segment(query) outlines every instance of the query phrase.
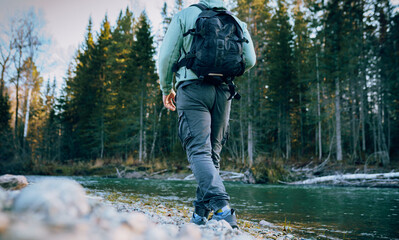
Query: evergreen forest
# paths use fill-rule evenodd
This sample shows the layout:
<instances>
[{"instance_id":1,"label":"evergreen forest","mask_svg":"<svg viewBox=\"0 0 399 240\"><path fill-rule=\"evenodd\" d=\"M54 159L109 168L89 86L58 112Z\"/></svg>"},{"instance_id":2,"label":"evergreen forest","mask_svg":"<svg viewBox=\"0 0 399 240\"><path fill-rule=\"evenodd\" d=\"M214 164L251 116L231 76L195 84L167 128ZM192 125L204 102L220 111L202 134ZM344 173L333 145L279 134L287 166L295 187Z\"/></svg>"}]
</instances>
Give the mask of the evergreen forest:
<instances>
[{"instance_id":1,"label":"evergreen forest","mask_svg":"<svg viewBox=\"0 0 399 240\"><path fill-rule=\"evenodd\" d=\"M254 42L257 59L255 67L235 80L242 100L233 100L228 140L222 154L222 169L241 170L251 168L260 182L274 182L289 168L313 164L327 164L338 169L381 168L387 171L399 166L399 13L389 0L232 0L228 4L236 15L247 24ZM80 45L65 74L63 86L56 86L56 79L43 79L38 69L36 58L42 46L35 23L29 15L13 22L9 41L1 40L0 77L0 173L61 174L73 175L100 174L106 169L114 173L116 168L135 167L150 171L166 169L174 171L187 170L188 163L177 135L177 113L164 109L157 73L157 50L174 13L187 6L182 0L177 0L172 8L165 3L161 14L163 21L160 32L155 34L151 23L145 12L136 17L129 8L122 9L116 23L110 22L106 14L99 30L94 29L90 19Z\"/></svg>"}]
</instances>

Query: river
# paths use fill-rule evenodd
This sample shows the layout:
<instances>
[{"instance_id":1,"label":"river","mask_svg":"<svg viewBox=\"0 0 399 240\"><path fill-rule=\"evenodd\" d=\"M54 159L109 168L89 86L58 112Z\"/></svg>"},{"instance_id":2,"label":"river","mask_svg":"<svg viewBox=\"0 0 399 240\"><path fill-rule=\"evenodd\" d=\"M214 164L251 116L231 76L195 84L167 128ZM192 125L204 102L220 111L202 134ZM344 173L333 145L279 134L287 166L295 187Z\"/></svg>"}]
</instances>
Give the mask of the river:
<instances>
[{"instance_id":1,"label":"river","mask_svg":"<svg viewBox=\"0 0 399 240\"><path fill-rule=\"evenodd\" d=\"M261 185L257 184L251 185L233 182L225 182L225 186L231 197L231 206L237 209L239 218L257 222L264 220L281 226L285 225L291 227L294 233L307 238L328 239L399 239L399 189L389 188L365 188L343 187L311 186ZM125 179L90 177L72 177L92 192L104 194L111 193L118 193L128 195L134 195L138 197L151 197L167 202L172 202L191 206L196 186L195 181ZM43 177L30 176L28 180L35 182Z\"/></svg>"}]
</instances>

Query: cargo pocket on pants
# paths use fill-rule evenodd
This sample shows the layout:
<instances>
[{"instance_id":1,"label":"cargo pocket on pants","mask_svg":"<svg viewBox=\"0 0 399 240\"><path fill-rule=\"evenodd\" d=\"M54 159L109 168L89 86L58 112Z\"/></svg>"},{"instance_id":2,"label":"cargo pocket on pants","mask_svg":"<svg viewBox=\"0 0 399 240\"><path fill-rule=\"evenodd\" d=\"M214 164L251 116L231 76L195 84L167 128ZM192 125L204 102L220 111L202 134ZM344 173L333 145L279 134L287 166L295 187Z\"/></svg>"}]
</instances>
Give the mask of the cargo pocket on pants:
<instances>
[{"instance_id":1,"label":"cargo pocket on pants","mask_svg":"<svg viewBox=\"0 0 399 240\"><path fill-rule=\"evenodd\" d=\"M192 136L187 120L185 115L183 111L179 113L179 117L178 122L179 126L178 135L184 150L186 150L186 147L188 142L192 137Z\"/></svg>"}]
</instances>

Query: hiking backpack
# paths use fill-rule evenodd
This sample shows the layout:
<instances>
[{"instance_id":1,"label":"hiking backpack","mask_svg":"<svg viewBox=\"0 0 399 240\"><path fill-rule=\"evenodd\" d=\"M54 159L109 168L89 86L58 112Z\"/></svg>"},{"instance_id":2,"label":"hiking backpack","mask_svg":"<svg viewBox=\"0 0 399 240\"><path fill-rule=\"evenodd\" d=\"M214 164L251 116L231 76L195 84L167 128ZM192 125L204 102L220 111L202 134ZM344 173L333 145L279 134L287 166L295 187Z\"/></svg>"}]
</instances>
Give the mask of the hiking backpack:
<instances>
[{"instance_id":1,"label":"hiking backpack","mask_svg":"<svg viewBox=\"0 0 399 240\"><path fill-rule=\"evenodd\" d=\"M231 95L229 100L233 98L240 99L240 95L235 90L235 86L233 82L234 77L241 76L245 70L245 61L243 55L243 42L248 43L248 40L243 37L243 30L236 20L229 11L217 9L210 9L201 3L192 5L202 10L195 23L195 27L187 31L183 36L193 35L193 39L191 47L188 53L183 49L185 56L174 65L173 71L176 72L179 68L184 66L188 69L192 70L200 79L217 85L223 82L228 84Z\"/></svg>"}]
</instances>

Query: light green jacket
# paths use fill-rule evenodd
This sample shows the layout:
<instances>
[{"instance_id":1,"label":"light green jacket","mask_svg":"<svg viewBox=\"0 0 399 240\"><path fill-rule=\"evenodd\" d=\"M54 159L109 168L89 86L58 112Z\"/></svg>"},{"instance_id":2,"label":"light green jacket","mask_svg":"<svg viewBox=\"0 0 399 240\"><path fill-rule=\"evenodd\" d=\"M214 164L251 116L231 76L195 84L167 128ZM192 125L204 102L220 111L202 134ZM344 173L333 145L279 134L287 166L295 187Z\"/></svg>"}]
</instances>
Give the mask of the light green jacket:
<instances>
[{"instance_id":1,"label":"light green jacket","mask_svg":"<svg viewBox=\"0 0 399 240\"><path fill-rule=\"evenodd\" d=\"M184 57L184 54L182 48L184 48L186 52L189 52L193 38L191 34L185 37L182 35L188 31L188 30L194 28L196 20L201 11L198 7L189 7L175 14L166 33L161 47L158 61L158 65L161 91L162 91L164 95L168 95L173 87L173 77L172 66L180 59ZM256 59L253 43L248 31L245 23L236 18L237 21L243 30L244 37L249 40L249 43L243 43L243 52L247 70L255 65ZM181 67L176 74L176 84L182 81L189 80L198 79L195 73L185 67ZM200 0L200 2L210 8L225 8L222 0Z\"/></svg>"}]
</instances>

